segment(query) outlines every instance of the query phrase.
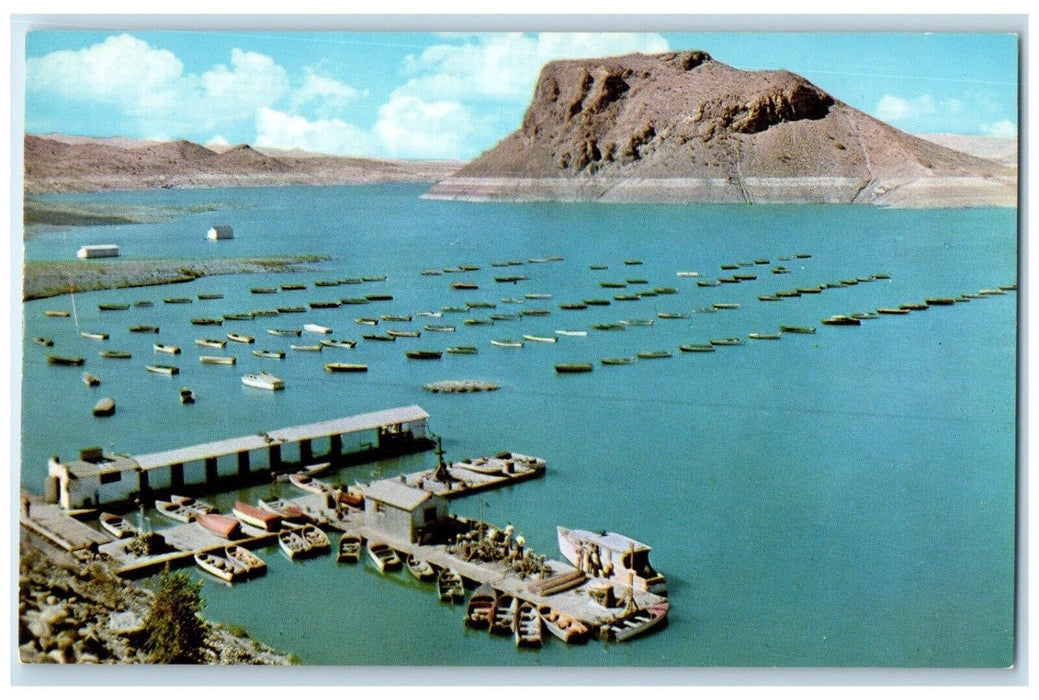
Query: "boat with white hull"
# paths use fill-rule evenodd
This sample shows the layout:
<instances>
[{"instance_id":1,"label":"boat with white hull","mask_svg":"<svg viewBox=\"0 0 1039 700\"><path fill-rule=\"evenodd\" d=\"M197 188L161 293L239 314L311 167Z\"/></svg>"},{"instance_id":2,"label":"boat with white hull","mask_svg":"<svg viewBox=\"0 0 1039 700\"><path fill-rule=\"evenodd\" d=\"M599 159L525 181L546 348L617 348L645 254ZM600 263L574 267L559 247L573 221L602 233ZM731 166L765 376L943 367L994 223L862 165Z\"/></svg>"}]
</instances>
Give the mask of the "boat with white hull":
<instances>
[{"instance_id":1,"label":"boat with white hull","mask_svg":"<svg viewBox=\"0 0 1039 700\"><path fill-rule=\"evenodd\" d=\"M571 564L592 576L598 576L632 586L636 589L663 596L667 595L665 578L653 569L649 561L650 546L620 534L606 531L598 532L557 527L558 545L561 553Z\"/></svg>"}]
</instances>

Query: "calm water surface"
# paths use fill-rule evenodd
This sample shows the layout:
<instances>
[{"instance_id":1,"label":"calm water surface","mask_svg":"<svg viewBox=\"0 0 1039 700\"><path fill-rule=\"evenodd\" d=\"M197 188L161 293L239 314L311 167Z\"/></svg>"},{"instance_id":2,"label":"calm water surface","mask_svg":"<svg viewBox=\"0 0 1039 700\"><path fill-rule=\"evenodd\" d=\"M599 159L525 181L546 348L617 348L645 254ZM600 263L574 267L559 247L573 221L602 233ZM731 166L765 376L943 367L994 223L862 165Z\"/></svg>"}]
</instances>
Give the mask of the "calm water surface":
<instances>
[{"instance_id":1,"label":"calm water surface","mask_svg":"<svg viewBox=\"0 0 1039 700\"><path fill-rule=\"evenodd\" d=\"M1014 572L1016 293L863 322L861 327L822 327L819 319L1016 282L1016 210L896 211L850 206L714 206L454 203L421 200L422 184L110 193L65 199L184 206L227 201L234 209L180 217L173 222L48 233L26 241L27 260L71 259L83 243L118 243L125 257L230 257L312 253L332 256L309 273L210 277L185 284L76 295L80 327L110 332L105 343L78 338L71 319L44 318L44 308L70 308L68 297L24 303L22 480L28 489L40 492L49 455L73 458L80 447L95 445L135 454L413 403L426 408L451 460L512 449L546 458L546 478L451 503L453 512L514 526L535 550L556 557L555 525L619 531L653 545L653 563L667 575L672 607L667 629L629 644L567 647L551 638L542 650L517 652L510 640L462 629L462 609L437 604L432 588L399 576L379 576L369 565L337 566L331 558L292 564L273 548L263 551L269 575L231 589L204 578L208 617L248 628L256 637L311 664L346 665L1001 666L1012 663ZM355 316L418 312L477 300L498 302L497 312L547 307L551 316L463 327L461 314L405 324L454 323L459 331L314 354L291 353L281 362L251 357L252 347L288 348L291 339L267 336L266 329L314 322L333 327L335 337L361 339ZM716 302L739 302L740 308L577 337L512 350L489 345L491 340L702 308ZM378 292L392 293L395 300L206 328L189 325L189 318ZM218 331L255 334L258 345L226 349L239 357L237 367L199 365L193 339ZM705 289L675 272L693 269L712 279L722 264L762 258L791 268L787 276L756 265L757 280ZM817 326L818 332L686 355L677 345L776 330L780 324ZM49 367L33 335L54 337L55 351L83 356L104 385L90 390L78 379L82 369ZM429 467L435 459L430 453L341 471L345 482ZM776 302L758 302L757 295L878 273L891 278ZM426 381L465 378L498 381L503 390L479 395L432 395L421 390ZM679 293L564 312L557 304L646 288L674 286ZM240 375L263 366L287 380L287 389L274 395L241 386ZM409 363L403 350L477 344L480 354ZM661 349L675 357L612 367L597 365L602 357ZM384 274L388 280L359 286L313 287L314 280ZM370 364L365 375L326 375L321 365L336 360ZM92 419L89 411L100 395L115 397L119 412L109 420ZM565 360L597 363L591 374L558 376L552 366ZM160 299L217 291L225 298L175 307ZM155 307L101 313L96 303L154 300ZM250 287L306 282L308 290L253 296ZM206 242L204 232L215 222L234 226L234 241ZM558 255L565 260L498 269L493 261ZM421 276L423 268L481 265L466 275ZM219 506L268 493L270 486L216 496ZM151 375L142 366L153 361L179 364L179 377ZM179 358L152 355L155 340L183 346ZM601 289L600 280L647 279L624 290ZM133 323L160 324L159 336L127 333ZM130 361L99 359L104 348L132 350ZM549 292L553 298L510 305L499 300ZM178 404L180 386L196 390L197 405ZM479 283L479 291L453 291L448 284L463 279ZM516 285L493 282L501 274L529 275Z\"/></svg>"}]
</instances>

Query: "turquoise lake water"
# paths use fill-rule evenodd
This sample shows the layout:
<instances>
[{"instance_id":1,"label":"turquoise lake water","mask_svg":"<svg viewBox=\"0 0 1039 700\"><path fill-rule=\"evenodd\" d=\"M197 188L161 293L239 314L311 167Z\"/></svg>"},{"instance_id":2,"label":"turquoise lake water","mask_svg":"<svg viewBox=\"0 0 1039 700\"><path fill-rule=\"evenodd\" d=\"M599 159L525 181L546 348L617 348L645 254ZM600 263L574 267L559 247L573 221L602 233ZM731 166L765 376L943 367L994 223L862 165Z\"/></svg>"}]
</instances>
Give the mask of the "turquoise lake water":
<instances>
[{"instance_id":1,"label":"turquoise lake water","mask_svg":"<svg viewBox=\"0 0 1039 700\"><path fill-rule=\"evenodd\" d=\"M165 222L41 234L26 241L27 260L72 259L81 244L118 243L125 258L190 258L322 254L333 258L303 274L214 276L188 284L76 294L80 327L112 334L104 343L79 338L70 319L45 318L44 309L70 308L68 296L23 304L22 485L39 493L50 454L72 459L86 445L135 454L415 403L427 410L450 460L510 450L546 458L546 478L452 502L452 512L514 526L536 551L556 557L555 525L622 532L653 546L652 562L667 578L672 610L665 630L626 644L567 647L551 638L540 651L517 651L510 640L462 629L462 608L439 605L430 586L325 559L292 564L273 547L261 551L270 573L233 589L204 578L208 618L245 627L256 637L313 665L391 665L1004 667L1013 662L1017 292L841 327L822 326L819 319L1017 282L1017 210L893 210L848 206L757 206L462 203L421 200L425 185L400 185L125 192L61 197L67 200L186 206L222 201L233 207ZM270 337L265 329L313 322L333 327L335 337L361 339L354 316L415 313L476 300L498 302L494 313L546 307L552 315L464 327L461 313L394 327L453 322L458 331L312 354L288 351L295 339ZM386 292L394 300L199 328L189 318ZM199 365L193 339L232 331L256 335L257 345L226 349L239 357L237 367ZM707 353L680 353L678 345L777 330L780 324L817 326L815 335L789 335ZM695 270L716 279L721 264L768 258L754 280L704 289L675 272ZM343 470L336 478L349 481L432 467L435 457L426 453ZM428 380L480 378L502 384L498 393L435 396L420 388ZM756 296L881 272L890 278L769 303ZM558 303L667 286L679 292L570 312ZM405 360L405 349L476 344L480 354L424 363ZM511 349L491 346L490 339L553 334L556 329L587 329L588 335ZM242 387L239 376L261 367L285 379L288 389L275 394ZM674 357L601 367L599 358L668 349ZM331 361L368 363L367 375L327 375L321 366ZM655 318L658 312L689 312L718 301L741 306L676 320ZM321 289L313 281L384 274L387 281ZM50 367L47 351L86 356L85 368ZM653 317L654 325L598 332L590 324ZM94 420L89 410L101 395L117 399L116 416ZM224 299L164 306L162 298L221 291ZM204 231L217 222L234 226L234 241L207 242ZM557 376L555 362L595 362L590 374ZM153 307L100 313L97 303L155 301ZM492 269L490 262L550 256L562 261ZM249 288L303 282L308 289L255 296ZM431 277L422 269L479 264L480 271ZM213 498L221 506L269 492L266 486ZM144 372L151 361L180 365L173 379ZM251 357L255 346L286 349L281 362ZM178 358L152 354L155 341L183 346ZM600 280L646 279L623 290L600 288ZM547 292L553 298L506 305L500 299ZM176 398L180 386L191 386L199 401L183 407ZM127 332L136 322L161 325L159 336ZM89 390L79 379L83 368L100 376L103 386ZM101 349L131 350L132 360L102 360ZM516 285L493 282L504 273L530 276ZM55 338L53 351L31 343L36 334ZM479 283L478 291L450 290L460 279ZM792 269L786 276L768 271L779 263Z\"/></svg>"}]
</instances>

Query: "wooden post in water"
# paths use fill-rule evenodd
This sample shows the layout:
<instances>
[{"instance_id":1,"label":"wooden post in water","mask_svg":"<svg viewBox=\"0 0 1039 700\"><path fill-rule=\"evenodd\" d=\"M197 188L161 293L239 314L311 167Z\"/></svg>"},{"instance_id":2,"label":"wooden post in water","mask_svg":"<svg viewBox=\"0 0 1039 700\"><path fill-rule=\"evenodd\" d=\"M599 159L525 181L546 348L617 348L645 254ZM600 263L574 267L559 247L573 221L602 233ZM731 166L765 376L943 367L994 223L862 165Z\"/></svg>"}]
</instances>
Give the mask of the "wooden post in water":
<instances>
[{"instance_id":1,"label":"wooden post in water","mask_svg":"<svg viewBox=\"0 0 1039 700\"><path fill-rule=\"evenodd\" d=\"M205 473L207 484L214 485L218 478L218 472L217 457L207 457L204 462L205 464Z\"/></svg>"},{"instance_id":2,"label":"wooden post in water","mask_svg":"<svg viewBox=\"0 0 1039 700\"><path fill-rule=\"evenodd\" d=\"M184 484L184 465L181 463L175 463L170 465L170 476L171 490L179 494L183 490Z\"/></svg>"},{"instance_id":3,"label":"wooden post in water","mask_svg":"<svg viewBox=\"0 0 1039 700\"><path fill-rule=\"evenodd\" d=\"M282 465L280 444L271 444L269 448L269 468L272 472L278 470Z\"/></svg>"},{"instance_id":4,"label":"wooden post in water","mask_svg":"<svg viewBox=\"0 0 1039 700\"><path fill-rule=\"evenodd\" d=\"M301 464L305 465L311 461L313 457L312 441L309 439L301 439L299 443L299 448Z\"/></svg>"},{"instance_id":5,"label":"wooden post in water","mask_svg":"<svg viewBox=\"0 0 1039 700\"><path fill-rule=\"evenodd\" d=\"M250 456L248 451L246 450L237 453L237 459L238 475L241 480L246 480L250 473Z\"/></svg>"},{"instance_id":6,"label":"wooden post in water","mask_svg":"<svg viewBox=\"0 0 1039 700\"><path fill-rule=\"evenodd\" d=\"M343 443L341 434L336 433L329 436L330 448L328 457L333 460L342 454Z\"/></svg>"}]
</instances>

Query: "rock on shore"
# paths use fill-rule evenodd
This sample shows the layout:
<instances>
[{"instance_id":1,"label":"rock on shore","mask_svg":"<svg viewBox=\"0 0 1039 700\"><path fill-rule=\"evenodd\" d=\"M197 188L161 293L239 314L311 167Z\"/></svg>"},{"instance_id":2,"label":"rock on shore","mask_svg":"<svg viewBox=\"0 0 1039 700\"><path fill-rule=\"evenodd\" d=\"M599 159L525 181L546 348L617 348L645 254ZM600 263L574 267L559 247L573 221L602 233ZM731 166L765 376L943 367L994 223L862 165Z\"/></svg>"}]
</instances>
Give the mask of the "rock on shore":
<instances>
[{"instance_id":1,"label":"rock on shore","mask_svg":"<svg viewBox=\"0 0 1039 700\"><path fill-rule=\"evenodd\" d=\"M56 553L49 553L24 541L21 543L18 594L18 652L21 663L106 664L148 663L140 648L141 626L152 600L151 592L121 580L110 572L102 562L62 561ZM210 624L204 652L208 664L243 664L288 665L291 659L243 635L236 634L224 627Z\"/></svg>"},{"instance_id":2,"label":"rock on shore","mask_svg":"<svg viewBox=\"0 0 1039 700\"><path fill-rule=\"evenodd\" d=\"M589 200L624 202L856 203L895 206L1017 206L1017 168L945 147L898 130L842 102L801 77L786 71L742 71L716 61L702 50L651 55L636 54L610 58L555 61L544 66L521 126L489 151L433 187L425 196L444 199Z\"/></svg>"}]
</instances>

